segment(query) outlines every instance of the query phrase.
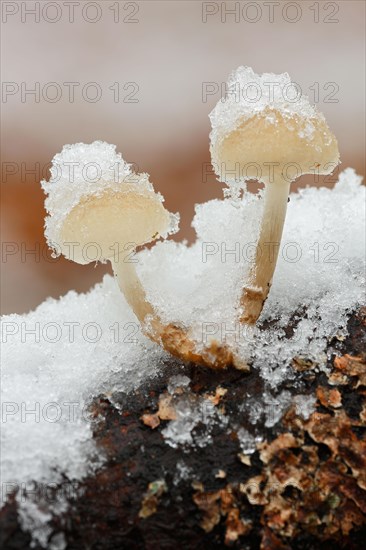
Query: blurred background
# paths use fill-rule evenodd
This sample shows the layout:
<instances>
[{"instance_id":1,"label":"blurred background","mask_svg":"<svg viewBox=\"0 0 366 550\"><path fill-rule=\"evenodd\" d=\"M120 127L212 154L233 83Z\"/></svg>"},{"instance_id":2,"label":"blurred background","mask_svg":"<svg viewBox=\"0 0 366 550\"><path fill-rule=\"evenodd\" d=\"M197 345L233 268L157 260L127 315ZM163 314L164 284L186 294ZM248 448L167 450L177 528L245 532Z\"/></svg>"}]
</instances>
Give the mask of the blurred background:
<instances>
[{"instance_id":1,"label":"blurred background","mask_svg":"<svg viewBox=\"0 0 366 550\"><path fill-rule=\"evenodd\" d=\"M222 196L222 187L210 171L208 114L225 91L225 83L230 72L240 65L250 65L257 72L287 72L324 114L339 143L343 168L352 165L361 175L365 174L365 5L363 1L258 2L143 1L129 2L110 0L92 2L81 0L77 2L1 2L2 17L1 218L2 250L1 311L22 313L34 308L48 296L58 297L71 289L85 291L103 276L107 266L80 266L60 258L52 259L43 237L44 197L38 181L49 176L49 162L64 144L100 139L115 144L126 161L135 163L138 170L150 173L153 184L165 197L167 209L181 212L181 229L175 238L193 240L195 235L190 225L196 203ZM295 185L322 184L303 178Z\"/></svg>"}]
</instances>

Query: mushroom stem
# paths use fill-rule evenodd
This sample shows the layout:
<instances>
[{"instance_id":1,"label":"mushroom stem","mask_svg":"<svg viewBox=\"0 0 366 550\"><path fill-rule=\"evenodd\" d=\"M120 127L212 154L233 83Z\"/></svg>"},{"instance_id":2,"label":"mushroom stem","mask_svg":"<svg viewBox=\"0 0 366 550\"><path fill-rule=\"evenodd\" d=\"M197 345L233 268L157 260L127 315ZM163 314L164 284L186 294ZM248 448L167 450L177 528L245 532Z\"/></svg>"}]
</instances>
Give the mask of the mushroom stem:
<instances>
[{"instance_id":1,"label":"mushroom stem","mask_svg":"<svg viewBox=\"0 0 366 550\"><path fill-rule=\"evenodd\" d=\"M147 299L146 294L135 267L135 262L130 260L131 252L130 250L127 255L122 255L117 259L112 259L112 265L118 284L128 303L143 327L146 323L146 317L149 315L156 326L161 327L161 322L153 306Z\"/></svg>"},{"instance_id":2,"label":"mushroom stem","mask_svg":"<svg viewBox=\"0 0 366 550\"><path fill-rule=\"evenodd\" d=\"M129 261L130 254L112 260L112 267L120 288L131 308L140 322L145 333L150 339L163 346L166 351L179 358L185 361L194 362L213 368L224 368L230 364L235 364L232 353L224 346L220 346L214 343L206 350L200 353L196 350L196 346L186 330L174 324L164 325L152 304L148 300L142 284L136 270L134 262ZM242 369L247 367L238 363L238 368ZM149 317L148 323L146 318Z\"/></svg>"},{"instance_id":3,"label":"mushroom stem","mask_svg":"<svg viewBox=\"0 0 366 550\"><path fill-rule=\"evenodd\" d=\"M277 176L276 180L266 185L264 197L264 209L258 242L256 249L255 259L250 271L249 280L249 284L244 287L240 302L243 309L240 321L247 324L254 324L260 315L271 286L276 265L286 214L290 183Z\"/></svg>"}]
</instances>

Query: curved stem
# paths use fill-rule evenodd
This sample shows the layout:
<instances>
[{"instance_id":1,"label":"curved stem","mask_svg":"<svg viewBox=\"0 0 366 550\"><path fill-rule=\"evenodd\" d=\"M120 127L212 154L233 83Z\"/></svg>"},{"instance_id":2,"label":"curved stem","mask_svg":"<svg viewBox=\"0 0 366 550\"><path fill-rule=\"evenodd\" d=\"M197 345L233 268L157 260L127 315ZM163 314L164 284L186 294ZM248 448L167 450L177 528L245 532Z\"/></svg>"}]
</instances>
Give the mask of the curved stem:
<instances>
[{"instance_id":1,"label":"curved stem","mask_svg":"<svg viewBox=\"0 0 366 550\"><path fill-rule=\"evenodd\" d=\"M264 200L264 209L259 238L256 249L255 259L250 271L248 284L244 287L240 302L243 309L243 313L240 318L241 323L254 324L257 320L262 310L270 289L276 265L286 214L290 183L284 181L281 177L280 181L270 183L266 185Z\"/></svg>"},{"instance_id":2,"label":"curved stem","mask_svg":"<svg viewBox=\"0 0 366 550\"><path fill-rule=\"evenodd\" d=\"M144 289L135 267L135 263L128 261L128 256L126 255L112 261L112 266L120 288L131 308L140 322L147 336L157 343L163 346L166 351L183 360L197 363L214 368L223 368L234 362L232 353L225 346L219 346L214 343L206 350L199 352L196 350L196 346L186 330L172 323L164 325L152 304L148 300ZM149 317L148 324L146 318ZM239 368L244 368L241 364Z\"/></svg>"},{"instance_id":3,"label":"curved stem","mask_svg":"<svg viewBox=\"0 0 366 550\"><path fill-rule=\"evenodd\" d=\"M143 327L146 323L146 317L151 315L152 323L155 325L154 328L161 328L162 324L160 319L151 303L147 299L146 294L136 270L135 265L129 258L131 255L131 250L125 255L120 255L117 261L115 258L112 262L113 270L117 280L120 289L124 295L129 305L140 322Z\"/></svg>"}]
</instances>

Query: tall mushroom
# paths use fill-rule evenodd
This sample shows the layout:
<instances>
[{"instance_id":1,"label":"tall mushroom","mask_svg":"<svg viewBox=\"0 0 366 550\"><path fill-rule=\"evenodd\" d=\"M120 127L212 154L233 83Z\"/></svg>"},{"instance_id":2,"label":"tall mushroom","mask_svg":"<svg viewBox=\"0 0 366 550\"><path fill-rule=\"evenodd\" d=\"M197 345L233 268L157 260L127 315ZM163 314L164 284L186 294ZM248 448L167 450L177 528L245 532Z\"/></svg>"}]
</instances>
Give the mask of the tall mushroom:
<instances>
[{"instance_id":1,"label":"tall mushroom","mask_svg":"<svg viewBox=\"0 0 366 550\"><path fill-rule=\"evenodd\" d=\"M99 261L111 261L119 286L131 308L140 322L146 335L163 346L167 351L180 358L215 367L226 366L231 360L231 353L219 347L198 353L186 330L175 324L165 325L152 304L148 300L131 254L138 247L175 232L178 227L179 216L171 214L163 207L163 197L154 191L147 174L136 174L115 150L115 146L98 141L91 144L66 145L62 152L54 157L50 182L42 181L43 190L48 194L45 205L49 215L45 221L45 235L50 246L67 258L81 264Z\"/></svg>"},{"instance_id":2,"label":"tall mushroom","mask_svg":"<svg viewBox=\"0 0 366 550\"><path fill-rule=\"evenodd\" d=\"M257 321L269 292L276 265L286 213L290 184L302 174L330 174L339 163L339 153L336 139L327 126L324 116L311 106L307 97L302 95L298 85L291 82L288 74L276 75L268 73L257 75L249 67L239 67L229 80L227 96L224 100L220 100L210 115L212 126L210 137L212 162L217 175L236 190L249 179L256 179L265 184L264 207L254 261L251 267L248 281L244 285L240 302L240 320L244 323L253 324Z\"/></svg>"}]
</instances>

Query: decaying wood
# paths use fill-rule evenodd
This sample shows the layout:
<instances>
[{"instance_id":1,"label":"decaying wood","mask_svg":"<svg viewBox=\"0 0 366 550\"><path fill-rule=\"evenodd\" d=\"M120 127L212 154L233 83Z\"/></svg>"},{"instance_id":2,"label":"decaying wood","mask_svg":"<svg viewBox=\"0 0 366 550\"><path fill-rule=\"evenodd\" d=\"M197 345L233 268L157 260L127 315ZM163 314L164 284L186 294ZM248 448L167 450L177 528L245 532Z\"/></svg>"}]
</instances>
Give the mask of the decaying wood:
<instances>
[{"instance_id":1,"label":"decaying wood","mask_svg":"<svg viewBox=\"0 0 366 550\"><path fill-rule=\"evenodd\" d=\"M262 426L263 442L258 442L256 452L249 456L243 454L235 433L218 424L211 433L212 443L204 447L172 448L164 439L162 431L175 417L175 396L166 390L171 374L186 374L191 378L190 391L193 396L206 398L221 415L228 415L232 425L244 425L250 429L239 406L249 396L261 395L264 384L256 371L245 372L234 369L214 370L202 366L170 364L162 366L161 375L132 395L100 396L92 405L95 441L107 457L105 464L93 475L78 484L77 491L68 499L69 507L63 514L53 515L49 542L58 533L63 532L69 549L194 549L229 548L272 550L362 549L365 545L366 528L366 307L349 317L348 328L349 336L341 341L335 339L328 344L329 373L315 373L311 361L306 357L294 358L293 367L302 384L302 393L317 397L316 410L306 419L299 416L294 406L288 409L279 423L273 429ZM31 537L19 525L15 499L11 498L0 512L1 547L5 549L30 548ZM188 473L180 479L176 478L177 464L183 460ZM295 393L291 381L280 388Z\"/></svg>"}]
</instances>

